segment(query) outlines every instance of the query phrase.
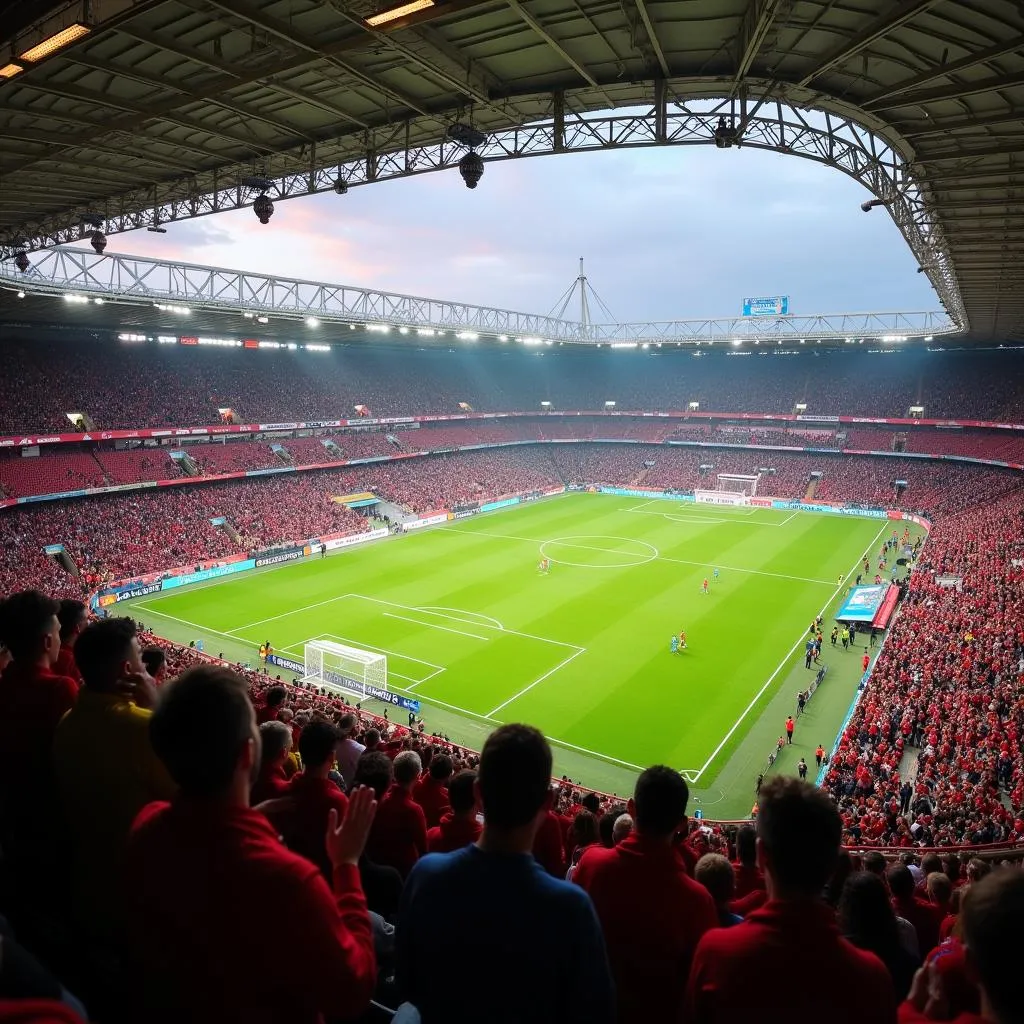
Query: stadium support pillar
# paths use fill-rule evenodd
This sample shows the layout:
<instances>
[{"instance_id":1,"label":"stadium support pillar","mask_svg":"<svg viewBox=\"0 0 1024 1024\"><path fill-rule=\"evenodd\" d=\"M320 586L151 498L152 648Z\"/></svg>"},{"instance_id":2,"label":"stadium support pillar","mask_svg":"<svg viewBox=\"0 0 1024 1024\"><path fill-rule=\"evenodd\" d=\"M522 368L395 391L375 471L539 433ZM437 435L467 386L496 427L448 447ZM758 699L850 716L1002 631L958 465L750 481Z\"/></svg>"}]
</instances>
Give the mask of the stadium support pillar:
<instances>
[{"instance_id":1,"label":"stadium support pillar","mask_svg":"<svg viewBox=\"0 0 1024 1024\"><path fill-rule=\"evenodd\" d=\"M668 133L667 128L668 121L667 112L667 87L665 79L657 78L654 82L655 91L654 104L655 128L657 141L661 143L667 142Z\"/></svg>"},{"instance_id":2,"label":"stadium support pillar","mask_svg":"<svg viewBox=\"0 0 1024 1024\"><path fill-rule=\"evenodd\" d=\"M553 123L554 129L553 152L563 152L565 148L565 102L563 90L557 90L553 95Z\"/></svg>"}]
</instances>

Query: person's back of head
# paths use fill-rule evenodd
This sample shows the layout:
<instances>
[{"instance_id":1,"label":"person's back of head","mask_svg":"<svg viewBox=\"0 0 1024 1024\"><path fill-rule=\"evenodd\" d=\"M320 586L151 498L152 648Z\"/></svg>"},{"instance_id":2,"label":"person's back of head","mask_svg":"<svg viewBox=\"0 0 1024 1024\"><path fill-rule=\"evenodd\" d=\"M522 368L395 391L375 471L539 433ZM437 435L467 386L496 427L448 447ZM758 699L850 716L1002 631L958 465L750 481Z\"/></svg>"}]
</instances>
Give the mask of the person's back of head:
<instances>
[{"instance_id":1,"label":"person's back of head","mask_svg":"<svg viewBox=\"0 0 1024 1024\"><path fill-rule=\"evenodd\" d=\"M308 772L315 773L325 767L330 768L334 762L336 748L341 739L339 731L333 723L317 719L304 728L299 738L298 746L304 769Z\"/></svg>"},{"instance_id":2,"label":"person's back of head","mask_svg":"<svg viewBox=\"0 0 1024 1024\"><path fill-rule=\"evenodd\" d=\"M442 753L432 757L429 766L429 772L430 778L438 782L444 783L451 779L454 771L451 757Z\"/></svg>"},{"instance_id":3,"label":"person's back of head","mask_svg":"<svg viewBox=\"0 0 1024 1024\"><path fill-rule=\"evenodd\" d=\"M283 686L273 686L266 692L265 699L266 706L270 708L278 708L283 704L287 697L287 689Z\"/></svg>"},{"instance_id":4,"label":"person's back of head","mask_svg":"<svg viewBox=\"0 0 1024 1024\"><path fill-rule=\"evenodd\" d=\"M885 875L892 897L903 900L912 898L915 890L915 883L912 873L904 863L890 865Z\"/></svg>"},{"instance_id":5,"label":"person's back of head","mask_svg":"<svg viewBox=\"0 0 1024 1024\"><path fill-rule=\"evenodd\" d=\"M259 725L259 732L261 744L261 767L265 768L282 764L291 750L293 737L291 729L285 723L278 721L270 721Z\"/></svg>"},{"instance_id":6,"label":"person's back of head","mask_svg":"<svg viewBox=\"0 0 1024 1024\"><path fill-rule=\"evenodd\" d=\"M519 829L538 824L541 815L549 807L552 758L550 747L542 734L534 727L518 724L502 725L488 737L480 757L477 783L487 831Z\"/></svg>"},{"instance_id":7,"label":"person's back of head","mask_svg":"<svg viewBox=\"0 0 1024 1024\"><path fill-rule=\"evenodd\" d=\"M364 738L365 748L372 751L380 742L381 738L379 730L372 728L366 731Z\"/></svg>"},{"instance_id":8,"label":"person's back of head","mask_svg":"<svg viewBox=\"0 0 1024 1024\"><path fill-rule=\"evenodd\" d=\"M953 889L952 884L948 877L940 871L933 871L926 876L926 889L931 900L935 905L945 906L951 898ZM1024 921L1021 926L1024 927Z\"/></svg>"},{"instance_id":9,"label":"person's back of head","mask_svg":"<svg viewBox=\"0 0 1024 1024\"><path fill-rule=\"evenodd\" d=\"M583 810L576 814L572 827L572 841L577 846L584 847L597 843L600 838L597 819L591 811Z\"/></svg>"},{"instance_id":10,"label":"person's back of head","mask_svg":"<svg viewBox=\"0 0 1024 1024\"><path fill-rule=\"evenodd\" d=\"M887 869L888 863L883 855L877 851L870 851L864 856L863 865L866 871L884 878Z\"/></svg>"},{"instance_id":11,"label":"person's back of head","mask_svg":"<svg viewBox=\"0 0 1024 1024\"><path fill-rule=\"evenodd\" d=\"M920 864L921 872L926 878L933 873L943 873L943 863L941 857L937 854L933 853L929 853L922 856Z\"/></svg>"},{"instance_id":12,"label":"person's back of head","mask_svg":"<svg viewBox=\"0 0 1024 1024\"><path fill-rule=\"evenodd\" d=\"M600 800L596 793L588 792L582 798L580 802L582 807L596 816L598 816L600 811Z\"/></svg>"},{"instance_id":13,"label":"person's back of head","mask_svg":"<svg viewBox=\"0 0 1024 1024\"><path fill-rule=\"evenodd\" d=\"M756 829L750 825L743 825L738 830L736 836L736 853L737 859L744 867L752 867L756 866L757 849L756 845L757 835Z\"/></svg>"},{"instance_id":14,"label":"person's back of head","mask_svg":"<svg viewBox=\"0 0 1024 1024\"><path fill-rule=\"evenodd\" d=\"M38 591L30 590L13 594L0 604L0 641L9 651L15 662L32 662L45 657L48 664L52 665L58 656L60 643L59 635L60 629L57 613L59 609L58 602Z\"/></svg>"},{"instance_id":15,"label":"person's back of head","mask_svg":"<svg viewBox=\"0 0 1024 1024\"><path fill-rule=\"evenodd\" d=\"M349 738L355 730L357 722L356 716L351 713L344 713L338 721L337 726L342 738Z\"/></svg>"},{"instance_id":16,"label":"person's back of head","mask_svg":"<svg viewBox=\"0 0 1024 1024\"><path fill-rule=\"evenodd\" d=\"M617 845L633 832L634 824L632 817L626 811L616 815L612 830L612 845Z\"/></svg>"},{"instance_id":17,"label":"person's back of head","mask_svg":"<svg viewBox=\"0 0 1024 1024\"><path fill-rule=\"evenodd\" d=\"M476 808L476 799L475 786L477 775L473 770L463 770L454 776L449 783L448 790L449 801L453 815L458 816L468 816L474 813Z\"/></svg>"},{"instance_id":18,"label":"person's back of head","mask_svg":"<svg viewBox=\"0 0 1024 1024\"><path fill-rule=\"evenodd\" d=\"M142 649L141 659L147 673L157 682L161 682L166 671L167 659L164 650L157 646L151 645Z\"/></svg>"},{"instance_id":19,"label":"person's back of head","mask_svg":"<svg viewBox=\"0 0 1024 1024\"><path fill-rule=\"evenodd\" d=\"M60 626L60 638L62 645L72 645L85 627L88 620L88 608L83 602L72 599L62 599L59 604L57 615Z\"/></svg>"},{"instance_id":20,"label":"person's back of head","mask_svg":"<svg viewBox=\"0 0 1024 1024\"><path fill-rule=\"evenodd\" d=\"M111 693L128 675L144 670L136 634L136 625L132 619L126 617L102 619L89 625L78 635L74 649L75 660L85 688L100 693Z\"/></svg>"},{"instance_id":21,"label":"person's back of head","mask_svg":"<svg viewBox=\"0 0 1024 1024\"><path fill-rule=\"evenodd\" d=\"M365 751L358 759L350 789L354 789L361 785L366 785L373 789L375 796L379 800L390 786L394 776L394 765L390 758L384 753L380 751Z\"/></svg>"},{"instance_id":22,"label":"person's back of head","mask_svg":"<svg viewBox=\"0 0 1024 1024\"><path fill-rule=\"evenodd\" d=\"M974 883L983 879L991 872L992 868L991 862L978 857L971 857L967 866L967 870L966 874L968 882Z\"/></svg>"},{"instance_id":23,"label":"person's back of head","mask_svg":"<svg viewBox=\"0 0 1024 1024\"><path fill-rule=\"evenodd\" d=\"M875 950L889 951L895 948L899 941L895 915L890 904L889 893L881 876L868 872L858 872L849 876L844 883L837 910L839 927L843 934L858 946Z\"/></svg>"},{"instance_id":24,"label":"person's back of head","mask_svg":"<svg viewBox=\"0 0 1024 1024\"><path fill-rule=\"evenodd\" d=\"M971 886L963 899L960 921L968 958L980 983L983 997L982 1008L985 1018L999 1024L1017 1024L1021 1021L1020 1000L1017 975L1024 960L1024 872L1017 868L1004 868L993 872Z\"/></svg>"},{"instance_id":25,"label":"person's back of head","mask_svg":"<svg viewBox=\"0 0 1024 1024\"><path fill-rule=\"evenodd\" d=\"M825 793L802 781L777 775L763 786L760 794L757 827L760 866L766 875L770 896L774 899L819 895L833 873L840 846L842 827L837 809Z\"/></svg>"},{"instance_id":26,"label":"person's back of head","mask_svg":"<svg viewBox=\"0 0 1024 1024\"><path fill-rule=\"evenodd\" d=\"M394 763L394 780L397 785L408 788L420 777L422 770L422 763L419 754L412 750L404 750L396 757Z\"/></svg>"},{"instance_id":27,"label":"person's back of head","mask_svg":"<svg viewBox=\"0 0 1024 1024\"><path fill-rule=\"evenodd\" d=\"M709 893L717 906L722 907L732 899L735 889L735 877L733 869L727 858L717 853L707 853L700 858L694 870L694 877Z\"/></svg>"},{"instance_id":28,"label":"person's back of head","mask_svg":"<svg viewBox=\"0 0 1024 1024\"><path fill-rule=\"evenodd\" d=\"M234 790L247 792L255 766L259 764L260 739L244 679L229 669L205 665L189 669L165 687L150 722L150 736L154 750L185 797L204 798L231 797Z\"/></svg>"},{"instance_id":29,"label":"person's back of head","mask_svg":"<svg viewBox=\"0 0 1024 1024\"><path fill-rule=\"evenodd\" d=\"M657 839L668 839L676 832L685 819L689 794L688 785L681 775L671 767L651 766L641 773L635 785L634 794L628 808L638 834Z\"/></svg>"}]
</instances>

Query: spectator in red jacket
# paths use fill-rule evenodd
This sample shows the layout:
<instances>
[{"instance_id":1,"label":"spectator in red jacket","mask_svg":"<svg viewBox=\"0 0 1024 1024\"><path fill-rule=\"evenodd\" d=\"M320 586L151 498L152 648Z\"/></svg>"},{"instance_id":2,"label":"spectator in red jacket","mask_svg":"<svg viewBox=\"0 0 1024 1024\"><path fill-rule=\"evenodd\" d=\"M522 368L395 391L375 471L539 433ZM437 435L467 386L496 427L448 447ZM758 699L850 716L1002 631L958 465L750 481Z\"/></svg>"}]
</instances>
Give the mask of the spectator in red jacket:
<instances>
[{"instance_id":1,"label":"spectator in red jacket","mask_svg":"<svg viewBox=\"0 0 1024 1024\"><path fill-rule=\"evenodd\" d=\"M412 796L412 789L421 772L421 758L415 751L408 750L400 753L394 760L394 782L381 800L367 846L367 855L374 863L394 867L405 878L420 856L426 853L427 845L426 821L423 810Z\"/></svg>"},{"instance_id":2,"label":"spectator in red jacket","mask_svg":"<svg viewBox=\"0 0 1024 1024\"><path fill-rule=\"evenodd\" d=\"M257 806L268 800L284 796L288 786L288 776L285 768L285 764L292 750L292 732L285 723L275 720L262 723L259 727L261 742L261 758L250 796L252 806Z\"/></svg>"},{"instance_id":3,"label":"spectator in red jacket","mask_svg":"<svg viewBox=\"0 0 1024 1024\"><path fill-rule=\"evenodd\" d=\"M315 865L283 847L265 816L249 807L250 784L259 756L259 734L243 677L219 667L191 668L163 689L151 722L152 745L180 790L173 802L151 804L140 813L131 834L124 882L130 897L132 946L138 961L143 1006L137 1008L138 1019L222 1024L288 1021L297 1024L321 1024L325 1017L355 1018L367 1009L376 982L376 964L369 918L356 866L376 810L370 789L355 789L340 828L336 811L331 811L325 846L333 867L333 891ZM268 932L267 909L273 908L273 930ZM285 956L274 936L286 936Z\"/></svg>"},{"instance_id":4,"label":"spectator in red jacket","mask_svg":"<svg viewBox=\"0 0 1024 1024\"><path fill-rule=\"evenodd\" d=\"M481 834L482 826L477 819L478 807L475 790L476 772L468 769L458 773L452 780L448 789L451 806L450 812L443 817L439 825L428 830L427 837L428 853L446 853L475 843Z\"/></svg>"},{"instance_id":5,"label":"spectator in red jacket","mask_svg":"<svg viewBox=\"0 0 1024 1024\"><path fill-rule=\"evenodd\" d=\"M552 876L564 879L567 871L565 844L565 832L562 821L556 813L549 807L541 821L534 840L533 855L540 865Z\"/></svg>"},{"instance_id":6,"label":"spectator in red jacket","mask_svg":"<svg viewBox=\"0 0 1024 1024\"><path fill-rule=\"evenodd\" d=\"M451 758L446 754L437 754L431 759L426 776L417 781L412 792L413 797L423 810L428 830L439 825L444 815L450 812L451 808L449 800L448 784L453 774L453 766Z\"/></svg>"},{"instance_id":7,"label":"spectator in red jacket","mask_svg":"<svg viewBox=\"0 0 1024 1024\"><path fill-rule=\"evenodd\" d=\"M60 649L54 670L57 674L72 677L81 687L82 678L75 661L74 648L78 637L88 624L88 608L83 602L72 599L62 599L58 611L58 620L60 624Z\"/></svg>"},{"instance_id":8,"label":"spectator in red jacket","mask_svg":"<svg viewBox=\"0 0 1024 1024\"><path fill-rule=\"evenodd\" d=\"M892 984L884 965L873 954L859 950L840 936L832 910L819 898L837 862L842 826L836 807L826 794L800 781L779 776L765 784L759 796L758 833L758 862L766 877L770 901L733 928L712 930L702 938L694 956L687 996L690 1023L703 1024L751 1020L827 1021L831 1024L893 1024L897 1016ZM815 967L794 977L793 964L805 960Z\"/></svg>"},{"instance_id":9,"label":"spectator in red jacket","mask_svg":"<svg viewBox=\"0 0 1024 1024\"><path fill-rule=\"evenodd\" d=\"M328 820L332 810L343 820L349 802L337 784L328 777L335 765L335 751L341 738L334 723L317 719L304 728L298 742L304 770L292 778L280 799L271 802L266 809L269 818L279 830L285 843L290 849L317 864L327 879L331 879L332 867L324 841Z\"/></svg>"},{"instance_id":10,"label":"spectator in red jacket","mask_svg":"<svg viewBox=\"0 0 1024 1024\"><path fill-rule=\"evenodd\" d=\"M745 825L739 828L736 837L736 852L737 858L733 865L735 880L734 900L740 900L754 892L765 890L765 882L763 874L757 865L756 842L756 831L753 826Z\"/></svg>"},{"instance_id":11,"label":"spectator in red jacket","mask_svg":"<svg viewBox=\"0 0 1024 1024\"><path fill-rule=\"evenodd\" d=\"M893 909L897 916L909 921L914 928L917 935L919 951L924 954L939 943L939 930L943 916L939 908L916 895L913 875L905 864L893 864L887 869L886 878L892 898Z\"/></svg>"},{"instance_id":12,"label":"spectator in red jacket","mask_svg":"<svg viewBox=\"0 0 1024 1024\"><path fill-rule=\"evenodd\" d=\"M6 841L5 858L20 862L14 872L23 868L31 873L41 866L36 854L55 849L49 837L50 807L54 798L51 753L56 725L77 700L78 686L74 679L53 671L59 650L58 603L36 590L16 593L0 605L0 641L14 657L0 678L0 805Z\"/></svg>"},{"instance_id":13,"label":"spectator in red jacket","mask_svg":"<svg viewBox=\"0 0 1024 1024\"><path fill-rule=\"evenodd\" d=\"M277 720L287 697L287 689L282 686L273 686L266 693L263 705L256 710L257 724L261 725L269 721Z\"/></svg>"},{"instance_id":14,"label":"spectator in red jacket","mask_svg":"<svg viewBox=\"0 0 1024 1024\"><path fill-rule=\"evenodd\" d=\"M615 986L620 1024L649 1024L654 1021L681 1021L686 983L693 953L702 935L719 924L713 899L689 874L672 841L684 822L689 793L685 780L673 769L657 765L641 773L628 806L635 828L622 842L611 848L591 846L582 854L573 879L591 896L603 930Z\"/></svg>"},{"instance_id":15,"label":"spectator in red jacket","mask_svg":"<svg viewBox=\"0 0 1024 1024\"><path fill-rule=\"evenodd\" d=\"M1021 1020L1018 976L1024 957L1024 873L1016 869L1005 869L994 872L971 887L965 898L962 911L964 942L968 964L977 982L982 1013L962 1012L952 1018L955 1024L1016 1024ZM900 1008L900 1024L922 1024L927 1021L951 1020L944 979L938 963L932 962L918 972L908 999Z\"/></svg>"}]
</instances>

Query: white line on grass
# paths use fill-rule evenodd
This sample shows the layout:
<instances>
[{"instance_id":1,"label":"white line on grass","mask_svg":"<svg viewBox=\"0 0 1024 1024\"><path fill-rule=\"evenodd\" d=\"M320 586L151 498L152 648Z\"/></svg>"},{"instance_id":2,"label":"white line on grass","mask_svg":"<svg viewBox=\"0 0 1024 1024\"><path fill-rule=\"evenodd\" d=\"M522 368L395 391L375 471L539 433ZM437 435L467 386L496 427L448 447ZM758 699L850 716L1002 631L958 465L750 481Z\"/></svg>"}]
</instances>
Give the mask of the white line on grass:
<instances>
[{"instance_id":1,"label":"white line on grass","mask_svg":"<svg viewBox=\"0 0 1024 1024\"><path fill-rule=\"evenodd\" d=\"M709 757L692 781L696 783L711 764L745 718L784 667L800 645L804 643L804 637L802 634L744 710ZM860 566L862 559L858 559L855 567L843 578L843 582L834 588L833 592L821 610L822 615ZM866 553L871 551L878 539L889 527L890 522L886 521L866 549Z\"/></svg>"},{"instance_id":2,"label":"white line on grass","mask_svg":"<svg viewBox=\"0 0 1024 1024\"><path fill-rule=\"evenodd\" d=\"M384 612L383 616L389 618L403 621L421 626L425 628L434 629L471 638L482 641L486 641L490 638L471 633L460 630L428 622L389 612Z\"/></svg>"},{"instance_id":3,"label":"white line on grass","mask_svg":"<svg viewBox=\"0 0 1024 1024\"><path fill-rule=\"evenodd\" d=\"M480 613L441 606L417 606L413 611L428 613L458 613L446 616L456 621L461 621L471 625L485 624L499 630L505 630L503 624L496 618Z\"/></svg>"},{"instance_id":4,"label":"white line on grass","mask_svg":"<svg viewBox=\"0 0 1024 1024\"><path fill-rule=\"evenodd\" d=\"M752 569L720 565L716 563L691 561L664 556L660 556L659 560L681 564L709 568L717 566L720 570L765 576L774 578L821 585L834 586L831 580L823 580Z\"/></svg>"},{"instance_id":5,"label":"white line on grass","mask_svg":"<svg viewBox=\"0 0 1024 1024\"><path fill-rule=\"evenodd\" d=\"M500 711L524 695L545 680L567 665L586 650L582 648L579 648L557 665L545 673L507 700L500 704L488 713L488 717L492 717Z\"/></svg>"}]
</instances>

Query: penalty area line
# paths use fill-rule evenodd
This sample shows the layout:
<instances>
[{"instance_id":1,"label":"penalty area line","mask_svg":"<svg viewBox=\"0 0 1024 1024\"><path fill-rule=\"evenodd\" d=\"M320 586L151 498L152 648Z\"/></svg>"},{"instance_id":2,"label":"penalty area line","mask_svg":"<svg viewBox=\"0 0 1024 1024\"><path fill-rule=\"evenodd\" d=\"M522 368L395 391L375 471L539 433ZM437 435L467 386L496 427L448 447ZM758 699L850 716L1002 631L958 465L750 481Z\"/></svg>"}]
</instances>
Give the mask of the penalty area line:
<instances>
[{"instance_id":1,"label":"penalty area line","mask_svg":"<svg viewBox=\"0 0 1024 1024\"><path fill-rule=\"evenodd\" d=\"M490 718L509 705L524 695L567 665L586 650L585 648L578 648L571 654L517 693L490 711L486 717Z\"/></svg>"}]
</instances>

